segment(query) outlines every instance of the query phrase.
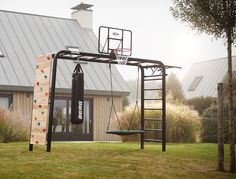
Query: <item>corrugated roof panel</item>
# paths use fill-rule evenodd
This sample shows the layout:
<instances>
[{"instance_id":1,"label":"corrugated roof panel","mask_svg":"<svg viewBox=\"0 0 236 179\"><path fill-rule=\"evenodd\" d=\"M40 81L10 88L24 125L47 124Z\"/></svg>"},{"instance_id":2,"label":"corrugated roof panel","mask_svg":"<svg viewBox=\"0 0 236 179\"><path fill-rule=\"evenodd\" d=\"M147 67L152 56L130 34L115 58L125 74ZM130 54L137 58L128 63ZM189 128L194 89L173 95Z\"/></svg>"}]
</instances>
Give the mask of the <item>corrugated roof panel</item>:
<instances>
[{"instance_id":1,"label":"corrugated roof panel","mask_svg":"<svg viewBox=\"0 0 236 179\"><path fill-rule=\"evenodd\" d=\"M79 45L80 47L81 43L79 43L75 40L71 34L70 30L68 28L63 19L55 19L58 24L58 25L60 29L65 35L65 36L67 39L69 43L67 46L77 46Z\"/></svg>"},{"instance_id":2,"label":"corrugated roof panel","mask_svg":"<svg viewBox=\"0 0 236 179\"><path fill-rule=\"evenodd\" d=\"M15 29L14 17L12 13L4 13L3 17L4 16L6 16L2 19L2 23L4 24L5 29L7 32L7 37L13 49L12 50L15 56L16 57L14 61L10 58L11 62L14 66L14 67L17 72L21 70L22 74L19 78L20 78L21 84L26 85L30 85L31 78L33 77L27 74L33 72L33 70L30 64L27 63L29 63L23 47L18 36L17 29ZM20 60L22 59L26 59L24 61Z\"/></svg>"},{"instance_id":3,"label":"corrugated roof panel","mask_svg":"<svg viewBox=\"0 0 236 179\"><path fill-rule=\"evenodd\" d=\"M98 40L94 33L91 29L84 29L85 32L86 30L86 32L93 43L96 49L96 53L98 50Z\"/></svg>"},{"instance_id":4,"label":"corrugated roof panel","mask_svg":"<svg viewBox=\"0 0 236 179\"><path fill-rule=\"evenodd\" d=\"M20 14L22 15L15 15L15 16L17 20L21 30L24 35L25 39L30 47L27 49L31 49L29 50L32 51L33 56L34 55L31 60L33 61L34 67L35 65L35 59L32 59L38 54L42 53L42 50L40 48L38 43L33 35L32 29L30 27L24 16L24 14Z\"/></svg>"},{"instance_id":5,"label":"corrugated roof panel","mask_svg":"<svg viewBox=\"0 0 236 179\"><path fill-rule=\"evenodd\" d=\"M28 25L28 26L31 30L32 34L40 49L42 55L43 54L47 54L51 52L50 49L49 50L45 41L42 36L41 32L39 30L33 17L28 15L24 15L24 17Z\"/></svg>"},{"instance_id":6,"label":"corrugated roof panel","mask_svg":"<svg viewBox=\"0 0 236 179\"><path fill-rule=\"evenodd\" d=\"M2 66L1 62L3 59L4 58L0 57L0 77L1 85L9 85L10 83L6 75L4 68Z\"/></svg>"},{"instance_id":7,"label":"corrugated roof panel","mask_svg":"<svg viewBox=\"0 0 236 179\"><path fill-rule=\"evenodd\" d=\"M11 28L9 24L9 22L4 12L0 12L1 28L0 27L1 36L1 40L4 46L5 50L7 54L6 55L8 60L5 62L4 63L4 67L5 67L7 72L10 70L11 75L8 75L9 79L10 79L14 76L16 77L17 81L16 85L22 85L26 86L29 85L29 81L26 76L25 72L22 68L21 63L18 61L20 60L16 52L15 44L16 40L16 38L14 38L15 35ZM5 64L6 62L6 66Z\"/></svg>"},{"instance_id":8,"label":"corrugated roof panel","mask_svg":"<svg viewBox=\"0 0 236 179\"><path fill-rule=\"evenodd\" d=\"M28 85L32 85L31 83L34 79L34 68L35 64L32 59L34 58L33 50L32 49L28 42L27 42L23 32L22 33L21 27L20 27L16 18L15 14L11 13L8 13L9 22L10 22L12 30L14 35L12 35L12 36L17 39L14 42L14 47L17 55L19 59L20 64L28 81ZM25 60L20 60L23 59ZM16 34L18 35L15 35Z\"/></svg>"}]
</instances>

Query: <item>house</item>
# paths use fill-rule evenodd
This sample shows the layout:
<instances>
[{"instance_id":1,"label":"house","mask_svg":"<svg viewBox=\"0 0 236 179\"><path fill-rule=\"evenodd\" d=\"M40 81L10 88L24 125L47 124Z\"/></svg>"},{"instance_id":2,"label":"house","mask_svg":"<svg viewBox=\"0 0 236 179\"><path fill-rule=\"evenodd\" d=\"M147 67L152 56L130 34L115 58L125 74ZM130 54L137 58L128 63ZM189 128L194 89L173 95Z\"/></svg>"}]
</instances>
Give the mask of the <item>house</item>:
<instances>
[{"instance_id":1,"label":"house","mask_svg":"<svg viewBox=\"0 0 236 179\"><path fill-rule=\"evenodd\" d=\"M182 86L185 97L188 99L196 97L202 97L200 96L207 97L207 96L216 97L217 95L217 83L218 83L222 82L224 78L227 74L228 68L228 62L227 58L221 58L219 59L211 60L200 62L194 63L190 68L184 77L182 81ZM232 61L233 71L236 71L236 56L232 56Z\"/></svg>"},{"instance_id":2,"label":"house","mask_svg":"<svg viewBox=\"0 0 236 179\"><path fill-rule=\"evenodd\" d=\"M31 116L33 100L33 91L34 77L36 65L36 58L42 54L54 53L60 50L65 49L84 52L97 53L97 38L94 33L92 27L92 5L84 4L80 4L72 9L72 19L45 16L41 15L23 13L0 10L0 106L10 108L17 112L30 120ZM84 123L78 126L70 124L70 110L72 73L76 64L72 61L59 60L58 65L56 85L55 116L53 123L53 140L69 140L74 141L81 140L96 141L119 140L120 138L115 136L106 134L106 129L111 102L110 97L110 88L109 69L108 64L97 64L95 63L81 64L84 72L85 90L85 100ZM122 97L129 95L129 90L127 85L115 66L112 70L113 76L113 81L114 101L117 111L122 111Z\"/></svg>"}]
</instances>

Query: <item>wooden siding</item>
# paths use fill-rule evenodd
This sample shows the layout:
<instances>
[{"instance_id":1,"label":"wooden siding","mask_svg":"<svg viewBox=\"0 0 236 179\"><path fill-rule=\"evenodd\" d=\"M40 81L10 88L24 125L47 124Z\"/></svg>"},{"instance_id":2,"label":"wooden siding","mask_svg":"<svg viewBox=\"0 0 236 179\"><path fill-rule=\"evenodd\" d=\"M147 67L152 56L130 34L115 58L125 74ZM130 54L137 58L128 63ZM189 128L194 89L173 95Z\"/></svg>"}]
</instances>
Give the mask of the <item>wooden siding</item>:
<instances>
[{"instance_id":1,"label":"wooden siding","mask_svg":"<svg viewBox=\"0 0 236 179\"><path fill-rule=\"evenodd\" d=\"M108 96L97 96L95 97L94 98L94 113L93 119L94 119L93 123L94 129L94 140L97 141L111 141L120 140L120 137L115 135L107 134L106 133L109 116L111 105L111 98ZM122 97L114 97L114 104L117 112L121 112L122 110Z\"/></svg>"},{"instance_id":2,"label":"wooden siding","mask_svg":"<svg viewBox=\"0 0 236 179\"><path fill-rule=\"evenodd\" d=\"M109 118L109 114L111 105L111 100L110 96L104 96L88 95L90 96L85 96L85 98L92 99L93 103L93 134L93 140L96 141L115 141L120 140L120 137L115 135L107 134L106 135L107 126ZM32 111L33 97L33 93L27 92L16 92L0 91L0 94L9 94L13 95L13 110L18 112L22 115L30 119ZM122 110L122 98L123 97L119 96L118 97L114 97L114 104L117 112L121 112ZM70 94L56 94L57 97L70 97Z\"/></svg>"},{"instance_id":3,"label":"wooden siding","mask_svg":"<svg viewBox=\"0 0 236 179\"><path fill-rule=\"evenodd\" d=\"M30 120L31 115L32 111L33 99L33 93L27 92L12 92L4 91L0 91L0 94L7 94L12 95L13 100L12 107L13 107L12 109Z\"/></svg>"}]
</instances>

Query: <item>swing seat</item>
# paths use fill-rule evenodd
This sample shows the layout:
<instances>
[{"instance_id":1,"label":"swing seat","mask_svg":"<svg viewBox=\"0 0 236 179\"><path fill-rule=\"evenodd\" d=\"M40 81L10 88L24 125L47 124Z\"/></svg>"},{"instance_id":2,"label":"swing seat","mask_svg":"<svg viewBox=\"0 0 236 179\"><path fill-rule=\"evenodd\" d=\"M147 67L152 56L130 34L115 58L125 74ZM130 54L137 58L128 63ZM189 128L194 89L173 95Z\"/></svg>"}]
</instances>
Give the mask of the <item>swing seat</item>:
<instances>
[{"instance_id":1,"label":"swing seat","mask_svg":"<svg viewBox=\"0 0 236 179\"><path fill-rule=\"evenodd\" d=\"M113 130L105 132L108 134L123 135L131 135L144 133L144 130Z\"/></svg>"}]
</instances>

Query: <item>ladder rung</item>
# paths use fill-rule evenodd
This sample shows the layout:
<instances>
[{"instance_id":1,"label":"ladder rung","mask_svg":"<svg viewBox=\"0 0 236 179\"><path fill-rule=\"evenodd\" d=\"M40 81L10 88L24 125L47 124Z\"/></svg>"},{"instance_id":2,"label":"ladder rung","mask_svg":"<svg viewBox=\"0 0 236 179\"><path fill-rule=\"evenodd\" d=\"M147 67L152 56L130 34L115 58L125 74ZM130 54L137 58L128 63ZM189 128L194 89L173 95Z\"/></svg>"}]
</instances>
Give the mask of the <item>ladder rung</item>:
<instances>
[{"instance_id":1,"label":"ladder rung","mask_svg":"<svg viewBox=\"0 0 236 179\"><path fill-rule=\"evenodd\" d=\"M158 99L153 98L147 98L143 100L161 100L163 99L159 99L157 98Z\"/></svg>"},{"instance_id":2,"label":"ladder rung","mask_svg":"<svg viewBox=\"0 0 236 179\"><path fill-rule=\"evenodd\" d=\"M152 81L163 80L160 78L155 78L151 79L144 79L144 81Z\"/></svg>"},{"instance_id":3,"label":"ladder rung","mask_svg":"<svg viewBox=\"0 0 236 179\"><path fill-rule=\"evenodd\" d=\"M144 129L145 133L147 130L147 132L152 131L162 131L162 129Z\"/></svg>"},{"instance_id":4,"label":"ladder rung","mask_svg":"<svg viewBox=\"0 0 236 179\"><path fill-rule=\"evenodd\" d=\"M156 89L144 89L144 91L151 91L158 90L162 90L162 88L158 88Z\"/></svg>"},{"instance_id":5,"label":"ladder rung","mask_svg":"<svg viewBox=\"0 0 236 179\"><path fill-rule=\"evenodd\" d=\"M144 110L162 110L162 108L144 108Z\"/></svg>"},{"instance_id":6,"label":"ladder rung","mask_svg":"<svg viewBox=\"0 0 236 179\"><path fill-rule=\"evenodd\" d=\"M148 78L153 77L158 77L163 75L161 74L159 75L145 75L144 78L147 78L150 77ZM166 74L165 76L167 76Z\"/></svg>"},{"instance_id":7,"label":"ladder rung","mask_svg":"<svg viewBox=\"0 0 236 179\"><path fill-rule=\"evenodd\" d=\"M162 119L160 118L144 118L144 120L151 121L162 121Z\"/></svg>"},{"instance_id":8,"label":"ladder rung","mask_svg":"<svg viewBox=\"0 0 236 179\"><path fill-rule=\"evenodd\" d=\"M162 140L158 139L144 139L144 141L149 142L162 142Z\"/></svg>"},{"instance_id":9,"label":"ladder rung","mask_svg":"<svg viewBox=\"0 0 236 179\"><path fill-rule=\"evenodd\" d=\"M117 38L110 38L108 39L115 40L121 41L123 39Z\"/></svg>"}]
</instances>

